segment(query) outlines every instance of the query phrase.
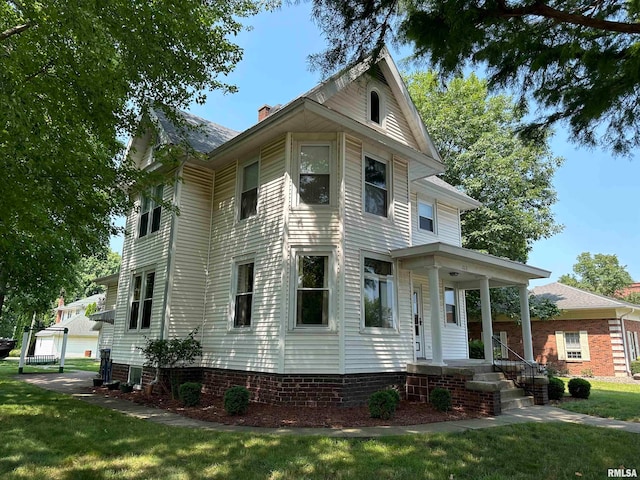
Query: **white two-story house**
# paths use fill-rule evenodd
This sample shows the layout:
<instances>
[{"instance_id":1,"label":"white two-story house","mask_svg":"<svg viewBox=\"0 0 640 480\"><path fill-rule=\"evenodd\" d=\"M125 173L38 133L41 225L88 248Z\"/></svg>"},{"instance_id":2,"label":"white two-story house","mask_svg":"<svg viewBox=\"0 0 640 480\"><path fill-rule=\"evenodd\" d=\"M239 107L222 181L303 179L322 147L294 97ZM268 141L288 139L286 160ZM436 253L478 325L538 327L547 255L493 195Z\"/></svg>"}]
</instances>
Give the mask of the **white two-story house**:
<instances>
[{"instance_id":1,"label":"white two-story house","mask_svg":"<svg viewBox=\"0 0 640 480\"><path fill-rule=\"evenodd\" d=\"M521 288L523 335L529 327L527 286L529 279L549 276L548 271L461 248L460 212L478 207L479 203L436 177L445 170L391 58L386 53L375 65L350 67L282 107L261 107L257 124L239 133L182 112L187 122L201 127L182 135L159 111L152 116L158 130L132 140L131 157L143 168L157 168L153 153L163 146L189 142L178 169L166 172L166 182L148 196L142 196L128 217L116 306L111 357L114 363L114 378L148 380L142 372L143 359L137 347L144 345L144 338L182 338L197 327L204 354L196 367L207 389L220 392L234 383L248 386L255 400L310 405L350 405L362 402L374 391L392 385L404 386L408 370L424 364L440 375L453 374L451 366L469 358L464 290L480 289L484 303L484 335L490 340L489 287L519 284ZM179 212L168 211L152 199L161 197L179 207ZM486 341L487 359L491 356L491 341ZM530 340L524 352L532 360Z\"/></svg>"}]
</instances>

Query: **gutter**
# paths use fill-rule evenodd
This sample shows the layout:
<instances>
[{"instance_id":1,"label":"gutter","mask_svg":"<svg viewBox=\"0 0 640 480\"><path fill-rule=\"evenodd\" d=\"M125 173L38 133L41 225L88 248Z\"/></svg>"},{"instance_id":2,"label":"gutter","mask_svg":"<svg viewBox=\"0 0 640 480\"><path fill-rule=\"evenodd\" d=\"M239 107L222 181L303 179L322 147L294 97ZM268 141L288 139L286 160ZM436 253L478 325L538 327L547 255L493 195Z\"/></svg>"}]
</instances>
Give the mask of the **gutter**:
<instances>
[{"instance_id":1,"label":"gutter","mask_svg":"<svg viewBox=\"0 0 640 480\"><path fill-rule=\"evenodd\" d=\"M619 316L618 318L621 324L621 331L623 339L623 344L625 364L625 369L628 376L631 373L628 355L629 353L628 348L627 337L624 322L624 317L632 313L637 309L631 307L629 311Z\"/></svg>"}]
</instances>

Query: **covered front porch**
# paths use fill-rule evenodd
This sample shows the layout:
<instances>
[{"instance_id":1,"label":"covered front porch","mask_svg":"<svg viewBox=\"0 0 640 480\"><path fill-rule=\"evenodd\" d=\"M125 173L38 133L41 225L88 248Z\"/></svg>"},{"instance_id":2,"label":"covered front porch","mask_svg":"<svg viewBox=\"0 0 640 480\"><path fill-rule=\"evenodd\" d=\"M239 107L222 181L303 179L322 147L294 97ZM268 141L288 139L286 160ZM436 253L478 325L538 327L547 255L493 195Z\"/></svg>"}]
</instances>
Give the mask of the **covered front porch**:
<instances>
[{"instance_id":1,"label":"covered front porch","mask_svg":"<svg viewBox=\"0 0 640 480\"><path fill-rule=\"evenodd\" d=\"M529 300L528 285L530 279L549 278L550 272L539 268L448 244L439 242L400 249L391 251L391 256L398 261L400 269L410 271L413 279L426 278L428 286L428 302L420 302L421 305L428 305L428 310L421 314L421 309L414 306L414 314L416 325L416 342L426 344L430 341L430 348L424 348L428 353L422 356L416 351L416 360L423 360L433 366L454 366L459 360L463 360L469 365L467 344L468 334L465 322L460 321L465 309L463 298L453 303L446 298L451 291L456 298L460 292L479 289L481 302L482 338L484 345L484 360L479 362L491 366L494 356L490 288L515 286L519 289L520 313L524 347L524 360L533 363L534 359L529 310ZM448 344L446 348L443 340L445 328L458 325L456 345L447 337ZM465 359L460 353L460 342L464 342ZM424 322L425 329L417 328L423 324L421 316L429 320ZM455 349L456 355L451 354ZM423 330L429 330L428 334Z\"/></svg>"}]
</instances>

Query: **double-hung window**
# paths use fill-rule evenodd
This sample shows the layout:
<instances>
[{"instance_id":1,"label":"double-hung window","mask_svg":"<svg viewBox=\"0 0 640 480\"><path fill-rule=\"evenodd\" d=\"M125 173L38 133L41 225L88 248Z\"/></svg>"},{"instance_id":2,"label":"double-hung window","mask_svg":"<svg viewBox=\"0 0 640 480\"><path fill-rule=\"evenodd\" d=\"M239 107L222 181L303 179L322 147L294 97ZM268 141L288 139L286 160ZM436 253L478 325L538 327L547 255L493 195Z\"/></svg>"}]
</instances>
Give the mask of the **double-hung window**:
<instances>
[{"instance_id":1,"label":"double-hung window","mask_svg":"<svg viewBox=\"0 0 640 480\"><path fill-rule=\"evenodd\" d=\"M153 302L153 297L155 278L155 272L143 272L145 273L135 274L133 278L133 288L129 316L129 330L146 329L150 328L151 322L151 317Z\"/></svg>"},{"instance_id":2,"label":"double-hung window","mask_svg":"<svg viewBox=\"0 0 640 480\"><path fill-rule=\"evenodd\" d=\"M298 188L300 204L315 205L329 205L331 201L331 146L328 144L301 144L299 148L299 181Z\"/></svg>"},{"instance_id":3,"label":"double-hung window","mask_svg":"<svg viewBox=\"0 0 640 480\"><path fill-rule=\"evenodd\" d=\"M394 307L393 268L392 263L372 258L364 258L364 281L363 292L364 314L364 328L394 328Z\"/></svg>"},{"instance_id":4,"label":"double-hung window","mask_svg":"<svg viewBox=\"0 0 640 480\"><path fill-rule=\"evenodd\" d=\"M240 209L239 216L240 220L256 215L257 211L258 190L259 178L259 162L257 161L243 167L242 172L242 180L240 196Z\"/></svg>"},{"instance_id":5,"label":"double-hung window","mask_svg":"<svg viewBox=\"0 0 640 480\"><path fill-rule=\"evenodd\" d=\"M556 331L556 342L557 346L558 360L564 360L570 362L575 362L590 361L590 352L589 348L588 335L587 331Z\"/></svg>"},{"instance_id":6,"label":"double-hung window","mask_svg":"<svg viewBox=\"0 0 640 480\"><path fill-rule=\"evenodd\" d=\"M386 217L388 213L389 195L389 179L388 164L369 157L365 155L364 164L364 199L365 211L372 214Z\"/></svg>"},{"instance_id":7,"label":"double-hung window","mask_svg":"<svg viewBox=\"0 0 640 480\"><path fill-rule=\"evenodd\" d=\"M233 324L234 328L244 328L251 327L252 317L253 294L254 284L254 262L238 263L236 269L236 288L235 295L234 318Z\"/></svg>"},{"instance_id":8,"label":"double-hung window","mask_svg":"<svg viewBox=\"0 0 640 480\"><path fill-rule=\"evenodd\" d=\"M422 201L418 201L418 226L420 230L431 232L435 232L435 228L434 205L428 202Z\"/></svg>"},{"instance_id":9,"label":"double-hung window","mask_svg":"<svg viewBox=\"0 0 640 480\"><path fill-rule=\"evenodd\" d=\"M579 332L564 332L565 342L565 347L566 355L567 359L577 360L582 358L582 350L580 340L580 336Z\"/></svg>"},{"instance_id":10,"label":"double-hung window","mask_svg":"<svg viewBox=\"0 0 640 480\"><path fill-rule=\"evenodd\" d=\"M163 190L163 185L158 185L150 192L144 193L141 197L141 211L139 225L138 237L141 238L151 233L158 231L160 227L161 214L162 210Z\"/></svg>"},{"instance_id":11,"label":"double-hung window","mask_svg":"<svg viewBox=\"0 0 640 480\"><path fill-rule=\"evenodd\" d=\"M444 290L445 317L446 324L458 324L458 319L456 297L456 289L449 287L445 287Z\"/></svg>"},{"instance_id":12,"label":"double-hung window","mask_svg":"<svg viewBox=\"0 0 640 480\"><path fill-rule=\"evenodd\" d=\"M295 322L297 327L304 326L329 326L329 307L330 303L329 274L329 255L311 254L299 254L296 258L297 263L296 310L296 317Z\"/></svg>"}]
</instances>

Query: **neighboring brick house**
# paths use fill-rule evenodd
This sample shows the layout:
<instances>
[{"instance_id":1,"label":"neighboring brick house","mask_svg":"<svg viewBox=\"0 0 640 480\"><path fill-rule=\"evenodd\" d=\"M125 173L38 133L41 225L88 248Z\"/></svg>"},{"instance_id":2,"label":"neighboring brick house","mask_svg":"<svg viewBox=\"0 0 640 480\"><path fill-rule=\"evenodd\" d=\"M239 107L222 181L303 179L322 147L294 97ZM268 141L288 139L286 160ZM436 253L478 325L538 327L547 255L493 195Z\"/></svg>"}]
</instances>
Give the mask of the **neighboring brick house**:
<instances>
[{"instance_id":1,"label":"neighboring brick house","mask_svg":"<svg viewBox=\"0 0 640 480\"><path fill-rule=\"evenodd\" d=\"M639 342L640 328L640 306L612 298L599 295L559 283L553 283L535 288L531 292L553 300L563 313L557 319L544 321L532 318L532 326L533 348L538 362L577 375L588 373L598 376L625 376L629 374L629 362L640 356ZM493 332L507 342L508 346L522 355L522 330L512 319L493 321ZM480 338L481 323L469 321L470 338Z\"/></svg>"}]
</instances>

